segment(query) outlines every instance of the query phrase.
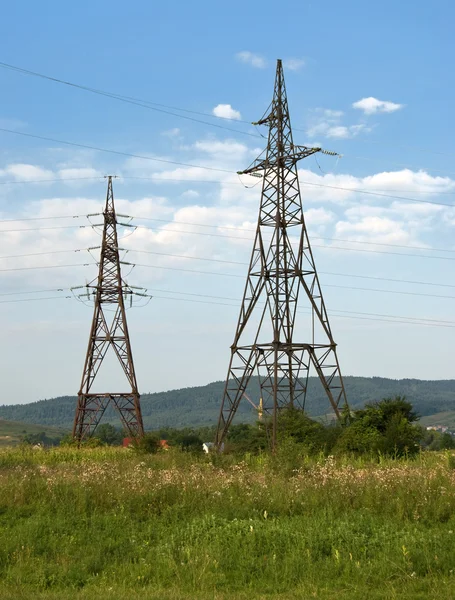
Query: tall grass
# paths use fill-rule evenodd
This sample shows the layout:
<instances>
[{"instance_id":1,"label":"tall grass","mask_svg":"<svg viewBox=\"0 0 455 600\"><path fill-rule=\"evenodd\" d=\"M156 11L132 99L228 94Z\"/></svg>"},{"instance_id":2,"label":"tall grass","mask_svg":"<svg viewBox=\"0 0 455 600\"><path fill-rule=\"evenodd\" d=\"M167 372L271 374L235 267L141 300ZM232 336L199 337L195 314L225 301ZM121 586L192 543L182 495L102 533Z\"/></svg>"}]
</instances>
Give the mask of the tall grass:
<instances>
[{"instance_id":1,"label":"tall grass","mask_svg":"<svg viewBox=\"0 0 455 600\"><path fill-rule=\"evenodd\" d=\"M101 448L81 451L59 448L43 452L21 449L0 451L0 598L251 598L271 596L279 598L455 598L455 474L453 456L445 454L424 454L412 461L399 461L322 457L310 459L289 448L274 456L245 456L242 461L230 456L198 457L172 450L158 455L138 456L125 449Z\"/></svg>"}]
</instances>

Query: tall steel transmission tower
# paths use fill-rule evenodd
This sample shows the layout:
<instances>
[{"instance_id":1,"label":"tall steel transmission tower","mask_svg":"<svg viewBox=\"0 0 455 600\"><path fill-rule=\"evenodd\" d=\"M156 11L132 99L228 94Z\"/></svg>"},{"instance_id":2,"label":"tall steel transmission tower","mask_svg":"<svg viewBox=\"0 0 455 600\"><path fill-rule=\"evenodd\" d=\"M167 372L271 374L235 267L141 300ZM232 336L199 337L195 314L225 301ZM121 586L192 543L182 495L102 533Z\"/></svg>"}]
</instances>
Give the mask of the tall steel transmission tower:
<instances>
[{"instance_id":1,"label":"tall steel transmission tower","mask_svg":"<svg viewBox=\"0 0 455 600\"><path fill-rule=\"evenodd\" d=\"M272 448L276 447L277 431L277 417L280 410L287 407L304 407L307 393L309 371L313 364L335 414L339 417L339 405L347 401L333 338L304 219L296 162L317 152L335 154L321 149L294 145L291 128L282 64L278 59L273 99L269 112L254 125L269 125L268 144L265 158L258 157L249 168L239 173L263 177L262 193L258 223L240 314L231 351L231 356L218 423L216 442L219 448L225 438L251 377L257 372L260 386L264 413L272 418ZM308 299L312 315L306 326L306 341L296 338L299 334L296 327L298 300L301 295Z\"/></svg>"},{"instance_id":2,"label":"tall steel transmission tower","mask_svg":"<svg viewBox=\"0 0 455 600\"><path fill-rule=\"evenodd\" d=\"M77 404L73 429L73 438L79 442L91 436L94 432L108 405L112 402L119 413L122 422L131 437L140 437L144 433L140 402L126 317L125 298L135 293L122 280L117 233L117 218L115 210L112 183L112 176L109 176L105 208L100 261L98 277L92 283L87 285L87 294L92 294L94 298L94 311L89 341ZM112 348L123 370L131 390L126 392L92 393L92 386L110 346Z\"/></svg>"}]
</instances>

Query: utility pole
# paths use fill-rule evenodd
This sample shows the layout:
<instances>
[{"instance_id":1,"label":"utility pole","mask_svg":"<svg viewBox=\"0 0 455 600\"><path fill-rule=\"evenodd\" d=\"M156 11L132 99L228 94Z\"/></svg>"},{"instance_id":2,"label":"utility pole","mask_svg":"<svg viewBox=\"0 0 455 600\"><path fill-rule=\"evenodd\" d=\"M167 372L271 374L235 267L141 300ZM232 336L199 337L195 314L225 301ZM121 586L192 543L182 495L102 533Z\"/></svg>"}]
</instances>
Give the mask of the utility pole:
<instances>
[{"instance_id":1,"label":"utility pole","mask_svg":"<svg viewBox=\"0 0 455 600\"><path fill-rule=\"evenodd\" d=\"M256 234L239 318L231 351L231 357L221 407L216 437L217 448L222 445L251 377L256 371L259 378L264 413L272 419L272 449L276 448L278 411L289 407L304 408L307 392L309 369L313 365L335 414L339 418L339 405L347 402L336 350L308 236L304 218L296 162L318 152L336 155L323 149L294 146L281 60L278 59L273 99L270 110L256 125L267 125L269 129L266 157L256 159L249 168L239 173L263 178L261 201ZM306 297L318 328L316 341L309 322L306 341L296 341L296 324L299 295Z\"/></svg>"},{"instance_id":2,"label":"utility pole","mask_svg":"<svg viewBox=\"0 0 455 600\"><path fill-rule=\"evenodd\" d=\"M79 443L93 435L106 409L111 402L119 413L122 422L131 437L141 437L144 433L140 402L126 317L125 298L135 293L122 281L117 232L117 218L115 210L112 182L112 176L108 176L107 196L104 213L104 221L98 277L92 283L87 285L87 295L92 294L94 298L94 312L86 357L77 404L73 429L73 438ZM113 350L125 374L130 390L126 392L117 392L95 393L91 391L96 377L110 346Z\"/></svg>"}]
</instances>

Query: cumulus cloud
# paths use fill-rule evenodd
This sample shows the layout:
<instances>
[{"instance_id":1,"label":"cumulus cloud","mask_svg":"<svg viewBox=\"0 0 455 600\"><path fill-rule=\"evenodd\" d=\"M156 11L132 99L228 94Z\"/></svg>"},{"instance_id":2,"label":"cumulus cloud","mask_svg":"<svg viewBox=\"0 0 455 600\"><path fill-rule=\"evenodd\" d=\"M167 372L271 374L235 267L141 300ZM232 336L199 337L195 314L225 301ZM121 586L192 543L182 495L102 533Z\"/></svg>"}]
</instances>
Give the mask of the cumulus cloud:
<instances>
[{"instance_id":1,"label":"cumulus cloud","mask_svg":"<svg viewBox=\"0 0 455 600\"><path fill-rule=\"evenodd\" d=\"M336 138L343 139L350 138L354 137L363 131L368 129L363 123L358 125L348 126L339 126L329 127L326 132L326 136L330 138Z\"/></svg>"},{"instance_id":2,"label":"cumulus cloud","mask_svg":"<svg viewBox=\"0 0 455 600\"><path fill-rule=\"evenodd\" d=\"M218 104L213 110L212 112L215 116L228 119L232 119L237 120L241 119L241 113L233 108L230 104Z\"/></svg>"},{"instance_id":3,"label":"cumulus cloud","mask_svg":"<svg viewBox=\"0 0 455 600\"><path fill-rule=\"evenodd\" d=\"M305 219L308 225L315 226L326 225L334 221L336 215L331 211L327 210L323 208L311 208L305 211Z\"/></svg>"},{"instance_id":4,"label":"cumulus cloud","mask_svg":"<svg viewBox=\"0 0 455 600\"><path fill-rule=\"evenodd\" d=\"M157 195L147 195L131 201L121 196L128 188L116 185L116 204L119 212L155 220L139 222L151 229L139 229L120 243L131 251L128 260L159 266L176 265L189 268L198 264L197 260L166 255L218 257L223 260L241 261L251 248L256 223L260 188L256 179L242 176L242 182L252 189L244 189L235 173L211 171L196 167L184 167L155 171L158 166L148 163L149 175L164 178L159 184L161 191L167 183L168 189ZM455 181L447 177L435 177L426 172L409 170L375 173L365 177L356 177L347 173L318 174L302 168L299 172L305 209L305 217L311 233L330 237L382 243L410 243L422 245L420 235L430 223L433 232L443 225L449 210L442 207L362 194L361 190L404 196L419 192L419 199L435 193L455 190ZM99 235L89 226L84 228L47 230L25 233L8 233L0 246L0 253L9 254L54 250L84 248L99 245ZM242 142L211 138L197 141L183 150L190 152L196 164L236 171L236 167L247 165L259 152ZM92 197L41 196L41 200L23 203L20 212L9 216L32 216L47 217L101 212L104 199L104 186ZM66 254L16 260L12 266L42 264L71 263ZM78 283L78 272L50 271L46 284ZM159 280L167 270L144 269L133 274L138 283ZM27 272L27 285L36 284L42 272ZM27 164L29 176L35 178L41 167ZM50 174L52 178L76 173L61 169ZM191 183L191 188L180 180L213 181L210 185ZM143 249L154 253L148 257L132 253ZM100 170L85 166L87 174L98 174ZM340 110L325 115L331 118L339 118ZM80 252L74 262L87 262ZM177 195L173 195L174 185L182 186ZM127 171L132 166L126 160L122 170ZM213 232L224 237L219 238L206 226L214 226ZM230 269L229 264L221 264L220 269ZM82 167L77 172L77 176L83 175ZM11 282L20 282L11 276ZM17 278L26 276L18 272Z\"/></svg>"},{"instance_id":5,"label":"cumulus cloud","mask_svg":"<svg viewBox=\"0 0 455 600\"><path fill-rule=\"evenodd\" d=\"M103 176L103 173L96 169L89 167L84 168L70 168L60 169L58 172L58 177L62 179L81 179L101 177Z\"/></svg>"},{"instance_id":6,"label":"cumulus cloud","mask_svg":"<svg viewBox=\"0 0 455 600\"><path fill-rule=\"evenodd\" d=\"M383 101L373 97L366 97L352 104L354 109L362 110L364 114L369 115L379 113L391 113L401 109L405 105L396 103L389 101Z\"/></svg>"},{"instance_id":7,"label":"cumulus cloud","mask_svg":"<svg viewBox=\"0 0 455 600\"><path fill-rule=\"evenodd\" d=\"M315 110L312 118L311 123L306 132L309 137L323 136L329 138L345 139L354 137L363 132L364 133L371 131L371 128L362 123L353 125L343 125L341 121L344 114L342 110L324 109L320 108Z\"/></svg>"},{"instance_id":8,"label":"cumulus cloud","mask_svg":"<svg viewBox=\"0 0 455 600\"><path fill-rule=\"evenodd\" d=\"M16 180L31 181L35 181L51 179L56 175L50 170L33 165L24 163L14 163L16 164L11 164L0 170L0 176L12 177Z\"/></svg>"},{"instance_id":9,"label":"cumulus cloud","mask_svg":"<svg viewBox=\"0 0 455 600\"><path fill-rule=\"evenodd\" d=\"M305 60L300 58L290 58L283 61L283 66L287 69L293 71L297 71L304 67L305 65Z\"/></svg>"},{"instance_id":10,"label":"cumulus cloud","mask_svg":"<svg viewBox=\"0 0 455 600\"><path fill-rule=\"evenodd\" d=\"M455 191L455 181L449 177L433 176L424 171L413 171L409 169L405 169L394 171L386 171L363 177L356 177L347 173L328 173L321 175L306 169L299 169L299 176L304 190L305 198L315 202L331 202L341 204L345 204L359 197L363 198L363 202L374 200L374 196L359 195L359 191L377 192L381 194L396 194L404 198L408 195L412 196L414 192L419 192L419 198L423 199L434 194Z\"/></svg>"},{"instance_id":11,"label":"cumulus cloud","mask_svg":"<svg viewBox=\"0 0 455 600\"><path fill-rule=\"evenodd\" d=\"M374 216L366 216L362 218L354 221L339 221L335 227L335 237L347 237L359 241L363 241L383 243L398 243L402 244L411 242L413 239L411 232L407 231L406 223L400 220L395 220L388 217Z\"/></svg>"},{"instance_id":12,"label":"cumulus cloud","mask_svg":"<svg viewBox=\"0 0 455 600\"><path fill-rule=\"evenodd\" d=\"M242 62L251 66L262 69L267 67L267 62L264 57L249 51L243 51L236 54L237 59Z\"/></svg>"},{"instance_id":13,"label":"cumulus cloud","mask_svg":"<svg viewBox=\"0 0 455 600\"><path fill-rule=\"evenodd\" d=\"M202 140L204 141L199 141L194 144L194 148L208 154L210 154L215 157L222 156L226 157L239 156L245 156L248 152L248 148L245 144L231 140L220 141L218 140Z\"/></svg>"},{"instance_id":14,"label":"cumulus cloud","mask_svg":"<svg viewBox=\"0 0 455 600\"><path fill-rule=\"evenodd\" d=\"M200 193L195 190L191 189L189 189L180 194L185 198L196 198L200 196Z\"/></svg>"}]
</instances>

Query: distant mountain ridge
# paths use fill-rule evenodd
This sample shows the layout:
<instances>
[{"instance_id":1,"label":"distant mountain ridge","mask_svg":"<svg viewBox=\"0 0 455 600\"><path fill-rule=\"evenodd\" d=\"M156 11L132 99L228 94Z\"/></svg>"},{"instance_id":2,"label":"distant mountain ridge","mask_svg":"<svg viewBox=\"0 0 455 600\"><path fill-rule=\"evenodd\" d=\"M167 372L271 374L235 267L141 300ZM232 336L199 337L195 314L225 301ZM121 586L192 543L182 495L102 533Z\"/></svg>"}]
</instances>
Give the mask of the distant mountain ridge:
<instances>
[{"instance_id":1,"label":"distant mountain ridge","mask_svg":"<svg viewBox=\"0 0 455 600\"><path fill-rule=\"evenodd\" d=\"M177 389L165 392L147 393L140 396L145 429L169 427L200 426L213 424L217 422L225 381L217 381L204 386ZM378 377L351 377L344 378L349 404L353 409L362 407L365 403L396 395L404 395L414 406L416 411L422 416L426 416L441 412L455 410L455 380L439 380L429 381L413 379L396 380ZM37 401L28 404L6 405L0 406L0 418L10 420L71 429L75 408L76 396L63 396L55 398ZM310 377L308 384L308 397L306 409L311 416L321 416L331 412L327 397L317 377ZM236 416L237 421L252 422L258 417L250 404L246 400L241 402ZM259 399L259 387L257 378L253 378L247 391L253 400ZM115 411L112 410L105 413L104 421L119 424Z\"/></svg>"}]
</instances>

